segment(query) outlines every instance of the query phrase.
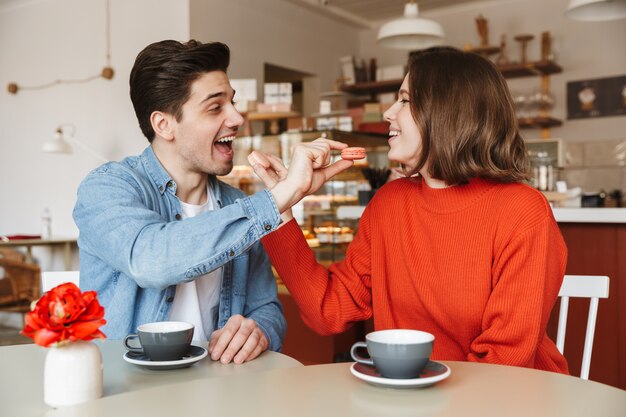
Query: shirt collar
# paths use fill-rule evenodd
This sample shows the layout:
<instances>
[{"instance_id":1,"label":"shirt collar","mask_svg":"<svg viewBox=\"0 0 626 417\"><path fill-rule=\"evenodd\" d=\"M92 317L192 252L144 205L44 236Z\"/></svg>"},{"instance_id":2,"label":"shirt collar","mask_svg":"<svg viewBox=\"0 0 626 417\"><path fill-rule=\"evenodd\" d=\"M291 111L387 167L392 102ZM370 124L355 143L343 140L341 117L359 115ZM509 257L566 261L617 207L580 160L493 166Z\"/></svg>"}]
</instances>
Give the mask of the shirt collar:
<instances>
[{"instance_id":1,"label":"shirt collar","mask_svg":"<svg viewBox=\"0 0 626 417\"><path fill-rule=\"evenodd\" d=\"M159 161L155 154L152 146L150 144L143 152L140 156L143 165L146 171L156 186L162 196L170 187L175 195L176 183ZM216 208L220 208L222 205L221 188L216 177L212 175L208 175L208 183L213 192L213 195L217 204Z\"/></svg>"},{"instance_id":2,"label":"shirt collar","mask_svg":"<svg viewBox=\"0 0 626 417\"><path fill-rule=\"evenodd\" d=\"M155 184L161 195L168 189L168 183L170 188L175 185L173 180L169 174L162 165L154 153L152 146L150 144L143 152L140 156L143 166L150 177Z\"/></svg>"}]
</instances>

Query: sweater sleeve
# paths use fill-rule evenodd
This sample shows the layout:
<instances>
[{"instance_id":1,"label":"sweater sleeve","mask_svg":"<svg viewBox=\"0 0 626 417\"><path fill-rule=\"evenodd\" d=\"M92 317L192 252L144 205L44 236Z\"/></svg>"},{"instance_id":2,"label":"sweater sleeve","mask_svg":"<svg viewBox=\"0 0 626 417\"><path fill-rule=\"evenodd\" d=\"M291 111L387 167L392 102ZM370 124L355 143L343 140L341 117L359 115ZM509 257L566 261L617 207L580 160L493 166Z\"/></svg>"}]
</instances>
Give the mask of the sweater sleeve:
<instances>
[{"instance_id":1,"label":"sweater sleeve","mask_svg":"<svg viewBox=\"0 0 626 417\"><path fill-rule=\"evenodd\" d=\"M495 257L493 265L493 290L485 309L482 321L482 333L471 342L468 361L532 367L537 353L544 339L547 323L562 282L566 264L567 252L562 236L554 219L549 214L540 222L513 237Z\"/></svg>"},{"instance_id":2,"label":"sweater sleeve","mask_svg":"<svg viewBox=\"0 0 626 417\"><path fill-rule=\"evenodd\" d=\"M331 265L328 270L317 262L314 255L295 220L291 221L261 240L274 266L299 308L302 319L311 329L322 335L329 335L343 332L355 322L365 320L372 316L371 293L369 227L368 218L365 213L360 222L358 232L348 248L345 260Z\"/></svg>"}]
</instances>

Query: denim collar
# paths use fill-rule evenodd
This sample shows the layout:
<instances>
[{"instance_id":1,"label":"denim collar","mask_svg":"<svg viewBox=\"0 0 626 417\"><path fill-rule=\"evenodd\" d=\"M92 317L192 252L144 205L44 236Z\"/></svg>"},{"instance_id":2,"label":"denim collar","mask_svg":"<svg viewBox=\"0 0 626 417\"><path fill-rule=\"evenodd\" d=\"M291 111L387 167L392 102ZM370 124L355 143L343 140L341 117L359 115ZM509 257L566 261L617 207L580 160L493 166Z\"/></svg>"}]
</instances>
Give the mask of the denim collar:
<instances>
[{"instance_id":1,"label":"denim collar","mask_svg":"<svg viewBox=\"0 0 626 417\"><path fill-rule=\"evenodd\" d=\"M175 182L157 158L151 145L149 145L140 156L141 163L161 194L162 196L166 191L170 187L174 196L176 192L176 184ZM208 175L208 181L218 205L220 208L222 205L221 187L216 177L212 175Z\"/></svg>"}]
</instances>

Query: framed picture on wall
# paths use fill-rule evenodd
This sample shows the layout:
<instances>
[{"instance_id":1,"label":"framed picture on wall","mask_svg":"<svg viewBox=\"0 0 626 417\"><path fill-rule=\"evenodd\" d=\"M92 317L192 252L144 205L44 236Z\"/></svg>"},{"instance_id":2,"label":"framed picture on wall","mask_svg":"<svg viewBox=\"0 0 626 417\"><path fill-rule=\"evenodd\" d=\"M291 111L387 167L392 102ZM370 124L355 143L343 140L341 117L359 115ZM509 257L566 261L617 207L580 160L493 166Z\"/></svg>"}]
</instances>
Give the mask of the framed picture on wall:
<instances>
[{"instance_id":1,"label":"framed picture on wall","mask_svg":"<svg viewBox=\"0 0 626 417\"><path fill-rule=\"evenodd\" d=\"M567 84L567 119L575 119L626 115L626 75L620 76L569 82Z\"/></svg>"}]
</instances>

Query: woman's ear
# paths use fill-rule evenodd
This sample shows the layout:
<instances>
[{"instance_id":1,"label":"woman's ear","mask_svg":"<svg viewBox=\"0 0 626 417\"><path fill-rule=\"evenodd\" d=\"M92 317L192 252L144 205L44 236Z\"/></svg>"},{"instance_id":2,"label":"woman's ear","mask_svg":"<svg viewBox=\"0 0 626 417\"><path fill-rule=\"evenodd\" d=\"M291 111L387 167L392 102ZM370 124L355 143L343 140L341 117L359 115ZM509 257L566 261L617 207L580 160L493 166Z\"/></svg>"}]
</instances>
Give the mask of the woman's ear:
<instances>
[{"instance_id":1,"label":"woman's ear","mask_svg":"<svg viewBox=\"0 0 626 417\"><path fill-rule=\"evenodd\" d=\"M174 140L174 120L173 116L163 112L159 111L154 111L150 116L151 125L156 135L166 140Z\"/></svg>"}]
</instances>

